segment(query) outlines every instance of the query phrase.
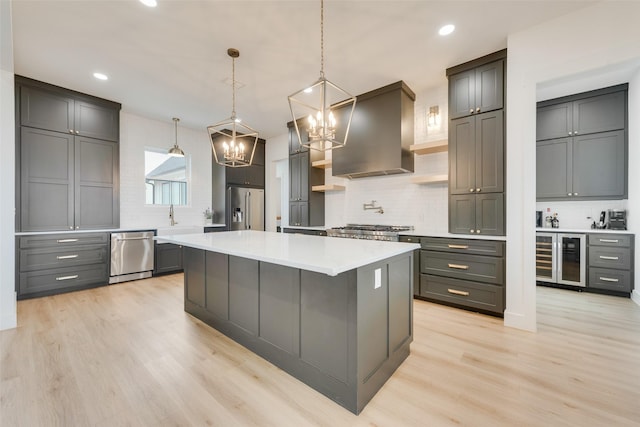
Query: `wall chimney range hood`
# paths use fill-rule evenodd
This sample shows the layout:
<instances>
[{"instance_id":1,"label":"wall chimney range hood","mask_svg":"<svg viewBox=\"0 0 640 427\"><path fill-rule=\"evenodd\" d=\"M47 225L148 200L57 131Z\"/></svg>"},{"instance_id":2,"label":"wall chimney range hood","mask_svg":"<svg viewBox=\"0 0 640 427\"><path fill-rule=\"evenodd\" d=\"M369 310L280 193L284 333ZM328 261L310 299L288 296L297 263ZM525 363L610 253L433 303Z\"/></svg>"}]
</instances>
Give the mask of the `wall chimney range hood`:
<instances>
[{"instance_id":1,"label":"wall chimney range hood","mask_svg":"<svg viewBox=\"0 0 640 427\"><path fill-rule=\"evenodd\" d=\"M332 175L351 179L357 178L414 172L414 157L409 147L414 143L414 109L415 93L402 81L397 82L357 96L357 100L346 145L332 152ZM337 120L347 120L347 109L336 109L335 113Z\"/></svg>"}]
</instances>

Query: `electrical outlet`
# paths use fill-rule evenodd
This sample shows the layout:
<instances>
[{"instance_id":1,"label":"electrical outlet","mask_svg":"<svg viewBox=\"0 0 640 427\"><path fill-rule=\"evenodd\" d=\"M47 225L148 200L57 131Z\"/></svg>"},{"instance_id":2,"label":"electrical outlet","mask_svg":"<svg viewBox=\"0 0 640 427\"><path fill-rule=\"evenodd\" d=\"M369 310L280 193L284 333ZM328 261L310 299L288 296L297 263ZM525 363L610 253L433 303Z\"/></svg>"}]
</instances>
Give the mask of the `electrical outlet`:
<instances>
[{"instance_id":1,"label":"electrical outlet","mask_svg":"<svg viewBox=\"0 0 640 427\"><path fill-rule=\"evenodd\" d=\"M377 268L374 272L374 289L377 289L381 287L381 268Z\"/></svg>"}]
</instances>

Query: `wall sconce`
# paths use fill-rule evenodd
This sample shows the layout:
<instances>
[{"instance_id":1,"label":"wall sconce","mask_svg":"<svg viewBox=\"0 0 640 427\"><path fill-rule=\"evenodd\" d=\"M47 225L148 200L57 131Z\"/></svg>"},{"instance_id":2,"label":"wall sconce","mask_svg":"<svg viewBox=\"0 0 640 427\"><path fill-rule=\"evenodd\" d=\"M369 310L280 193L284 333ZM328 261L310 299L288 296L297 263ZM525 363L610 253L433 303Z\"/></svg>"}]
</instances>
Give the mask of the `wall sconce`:
<instances>
[{"instance_id":1,"label":"wall sconce","mask_svg":"<svg viewBox=\"0 0 640 427\"><path fill-rule=\"evenodd\" d=\"M435 105L437 106L433 106L429 107L429 110L427 116L427 127L430 129L439 128L440 126L440 119L439 106Z\"/></svg>"}]
</instances>

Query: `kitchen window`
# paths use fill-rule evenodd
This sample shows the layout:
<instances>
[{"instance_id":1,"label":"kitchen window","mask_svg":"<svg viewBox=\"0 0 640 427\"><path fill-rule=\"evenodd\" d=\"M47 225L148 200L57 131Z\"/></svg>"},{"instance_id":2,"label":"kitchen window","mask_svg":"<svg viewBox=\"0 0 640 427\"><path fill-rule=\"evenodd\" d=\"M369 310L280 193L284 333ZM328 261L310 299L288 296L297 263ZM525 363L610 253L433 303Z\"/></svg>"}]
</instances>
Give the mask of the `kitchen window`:
<instances>
[{"instance_id":1,"label":"kitchen window","mask_svg":"<svg viewBox=\"0 0 640 427\"><path fill-rule=\"evenodd\" d=\"M173 157L168 155L166 149L147 147L145 149L145 203L148 205L187 205L188 201L188 188L190 173L189 166L190 162L190 158L187 154L183 157Z\"/></svg>"}]
</instances>

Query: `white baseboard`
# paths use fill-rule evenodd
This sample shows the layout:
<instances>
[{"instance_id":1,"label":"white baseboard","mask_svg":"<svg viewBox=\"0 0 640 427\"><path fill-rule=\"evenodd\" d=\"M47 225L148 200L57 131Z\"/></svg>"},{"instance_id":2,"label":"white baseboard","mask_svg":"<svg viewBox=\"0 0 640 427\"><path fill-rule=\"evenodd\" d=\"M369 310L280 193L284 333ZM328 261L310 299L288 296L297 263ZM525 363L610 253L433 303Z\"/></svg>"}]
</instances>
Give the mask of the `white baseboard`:
<instances>
[{"instance_id":1,"label":"white baseboard","mask_svg":"<svg viewBox=\"0 0 640 427\"><path fill-rule=\"evenodd\" d=\"M531 332L537 332L537 327L535 321L532 323L530 318L527 317L520 313L509 312L508 310L504 312L504 324L505 326L523 330Z\"/></svg>"},{"instance_id":2,"label":"white baseboard","mask_svg":"<svg viewBox=\"0 0 640 427\"><path fill-rule=\"evenodd\" d=\"M640 293L636 288L631 294L631 300L640 306Z\"/></svg>"}]
</instances>

